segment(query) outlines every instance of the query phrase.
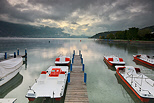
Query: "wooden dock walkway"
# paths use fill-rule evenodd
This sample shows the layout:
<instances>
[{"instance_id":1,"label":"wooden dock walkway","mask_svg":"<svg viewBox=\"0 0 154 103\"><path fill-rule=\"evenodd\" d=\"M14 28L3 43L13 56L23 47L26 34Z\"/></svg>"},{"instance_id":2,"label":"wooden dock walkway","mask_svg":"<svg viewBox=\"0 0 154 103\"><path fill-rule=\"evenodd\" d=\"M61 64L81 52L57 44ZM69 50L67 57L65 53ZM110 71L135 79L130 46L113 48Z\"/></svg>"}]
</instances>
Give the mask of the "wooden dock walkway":
<instances>
[{"instance_id":1,"label":"wooden dock walkway","mask_svg":"<svg viewBox=\"0 0 154 103\"><path fill-rule=\"evenodd\" d=\"M89 101L88 97L86 84L84 82L84 71L83 73L82 68L83 64L82 66L80 55L75 55L74 58L74 63L72 65L72 70L70 74L70 83L68 83L66 94L65 99L65 103L89 103Z\"/></svg>"}]
</instances>

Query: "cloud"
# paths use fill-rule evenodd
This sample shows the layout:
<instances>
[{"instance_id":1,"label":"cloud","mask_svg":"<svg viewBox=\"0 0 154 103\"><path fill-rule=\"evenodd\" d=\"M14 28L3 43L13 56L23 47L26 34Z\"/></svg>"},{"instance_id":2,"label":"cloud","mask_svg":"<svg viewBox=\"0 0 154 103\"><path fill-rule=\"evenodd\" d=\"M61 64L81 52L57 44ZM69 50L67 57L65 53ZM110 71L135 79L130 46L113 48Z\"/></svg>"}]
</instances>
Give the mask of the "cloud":
<instances>
[{"instance_id":1,"label":"cloud","mask_svg":"<svg viewBox=\"0 0 154 103\"><path fill-rule=\"evenodd\" d=\"M128 29L128 28L133 26L141 28L142 27L149 26L154 24L154 18L153 20L154 12L154 1L152 0L2 0L0 4L0 20L5 21L17 23L21 23L35 25L44 25L64 29L64 32L68 33L72 35L80 35L84 34L90 36L102 31L121 30Z\"/></svg>"}]
</instances>

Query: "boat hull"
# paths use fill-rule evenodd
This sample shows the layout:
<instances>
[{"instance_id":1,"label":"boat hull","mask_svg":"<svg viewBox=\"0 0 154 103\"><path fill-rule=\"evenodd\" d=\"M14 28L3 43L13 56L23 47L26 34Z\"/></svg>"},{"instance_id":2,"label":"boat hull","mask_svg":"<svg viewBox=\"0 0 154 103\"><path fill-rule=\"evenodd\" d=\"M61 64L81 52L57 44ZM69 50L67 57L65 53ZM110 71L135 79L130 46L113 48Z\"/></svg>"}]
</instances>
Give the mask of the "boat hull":
<instances>
[{"instance_id":1,"label":"boat hull","mask_svg":"<svg viewBox=\"0 0 154 103\"><path fill-rule=\"evenodd\" d=\"M141 62L147 65L152 67L153 70L154 68L154 64L152 64L138 58L139 57L134 56L134 60Z\"/></svg>"},{"instance_id":2,"label":"boat hull","mask_svg":"<svg viewBox=\"0 0 154 103\"><path fill-rule=\"evenodd\" d=\"M123 77L117 70L116 72L118 75L122 80L129 88L132 92L133 91L134 94L143 102L149 102L150 99L148 98L144 98L139 95L133 88Z\"/></svg>"}]
</instances>

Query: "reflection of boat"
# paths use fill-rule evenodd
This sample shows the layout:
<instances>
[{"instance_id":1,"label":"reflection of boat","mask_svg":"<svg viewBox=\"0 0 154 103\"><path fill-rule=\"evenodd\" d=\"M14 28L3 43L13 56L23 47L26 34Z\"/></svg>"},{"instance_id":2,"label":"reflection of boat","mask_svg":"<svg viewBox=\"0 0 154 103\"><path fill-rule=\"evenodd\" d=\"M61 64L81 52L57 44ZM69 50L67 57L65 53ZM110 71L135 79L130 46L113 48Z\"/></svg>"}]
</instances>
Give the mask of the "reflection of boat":
<instances>
[{"instance_id":1,"label":"reflection of boat","mask_svg":"<svg viewBox=\"0 0 154 103\"><path fill-rule=\"evenodd\" d=\"M55 98L56 100L60 100L62 97L64 93L66 83L67 79L68 70L68 66L50 66L46 71L42 71L39 77L34 85L29 89L27 94L26 96L29 100L30 101L34 101L36 97L37 98L41 97L51 98Z\"/></svg>"},{"instance_id":2,"label":"reflection of boat","mask_svg":"<svg viewBox=\"0 0 154 103\"><path fill-rule=\"evenodd\" d=\"M147 65L152 66L152 69L154 69L154 59L153 58L149 58L151 57L144 54L140 54L138 55L133 55L134 59Z\"/></svg>"},{"instance_id":3,"label":"reflection of boat","mask_svg":"<svg viewBox=\"0 0 154 103\"><path fill-rule=\"evenodd\" d=\"M14 98L8 98L4 99L0 99L0 103L13 103L18 99Z\"/></svg>"},{"instance_id":4,"label":"reflection of boat","mask_svg":"<svg viewBox=\"0 0 154 103\"><path fill-rule=\"evenodd\" d=\"M113 71L116 71L115 67L110 65L104 60L104 63L109 67L107 68Z\"/></svg>"},{"instance_id":5,"label":"reflection of boat","mask_svg":"<svg viewBox=\"0 0 154 103\"><path fill-rule=\"evenodd\" d=\"M110 65L112 66L115 65L125 65L125 63L122 58L117 57L113 55L109 56L104 56L104 60Z\"/></svg>"},{"instance_id":6,"label":"reflection of boat","mask_svg":"<svg viewBox=\"0 0 154 103\"><path fill-rule=\"evenodd\" d=\"M119 76L124 82L134 93L142 102L149 102L147 101L152 100L153 102L154 98L154 81L149 78L141 73L139 68L135 68L132 66L115 66L116 70L116 71Z\"/></svg>"},{"instance_id":7,"label":"reflection of boat","mask_svg":"<svg viewBox=\"0 0 154 103\"><path fill-rule=\"evenodd\" d=\"M56 58L55 63L56 66L69 66L70 64L70 57L68 56L58 56L60 57Z\"/></svg>"},{"instance_id":8,"label":"reflection of boat","mask_svg":"<svg viewBox=\"0 0 154 103\"><path fill-rule=\"evenodd\" d=\"M15 76L21 69L20 67L22 66L23 62L22 57L16 57L18 58L13 58L6 60L0 62L0 86L1 86L7 82Z\"/></svg>"},{"instance_id":9,"label":"reflection of boat","mask_svg":"<svg viewBox=\"0 0 154 103\"><path fill-rule=\"evenodd\" d=\"M11 91L22 83L23 77L22 75L18 73L16 76L6 83L0 87L0 98L3 98L4 97Z\"/></svg>"}]
</instances>

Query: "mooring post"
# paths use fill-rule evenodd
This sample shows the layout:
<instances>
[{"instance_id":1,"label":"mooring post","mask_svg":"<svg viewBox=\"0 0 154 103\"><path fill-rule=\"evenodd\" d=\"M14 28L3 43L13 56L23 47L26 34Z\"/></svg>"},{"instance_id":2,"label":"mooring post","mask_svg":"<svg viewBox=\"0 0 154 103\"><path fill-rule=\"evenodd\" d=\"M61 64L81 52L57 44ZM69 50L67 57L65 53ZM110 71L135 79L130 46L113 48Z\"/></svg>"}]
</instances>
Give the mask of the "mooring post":
<instances>
[{"instance_id":1,"label":"mooring post","mask_svg":"<svg viewBox=\"0 0 154 103\"><path fill-rule=\"evenodd\" d=\"M70 71L72 71L72 63L70 66Z\"/></svg>"},{"instance_id":2,"label":"mooring post","mask_svg":"<svg viewBox=\"0 0 154 103\"><path fill-rule=\"evenodd\" d=\"M5 52L4 60L5 59L7 59L7 52Z\"/></svg>"},{"instance_id":3,"label":"mooring post","mask_svg":"<svg viewBox=\"0 0 154 103\"><path fill-rule=\"evenodd\" d=\"M16 52L14 52L14 58L16 58Z\"/></svg>"},{"instance_id":4,"label":"mooring post","mask_svg":"<svg viewBox=\"0 0 154 103\"><path fill-rule=\"evenodd\" d=\"M19 55L19 48L17 48L17 55Z\"/></svg>"},{"instance_id":5,"label":"mooring post","mask_svg":"<svg viewBox=\"0 0 154 103\"><path fill-rule=\"evenodd\" d=\"M82 58L82 54L80 54L80 58Z\"/></svg>"},{"instance_id":6,"label":"mooring post","mask_svg":"<svg viewBox=\"0 0 154 103\"><path fill-rule=\"evenodd\" d=\"M75 55L75 50L73 50L73 54Z\"/></svg>"},{"instance_id":7,"label":"mooring post","mask_svg":"<svg viewBox=\"0 0 154 103\"><path fill-rule=\"evenodd\" d=\"M75 53L74 55L73 53L73 59L74 57Z\"/></svg>"},{"instance_id":8,"label":"mooring post","mask_svg":"<svg viewBox=\"0 0 154 103\"><path fill-rule=\"evenodd\" d=\"M88 74L84 73L84 83L86 84L87 75Z\"/></svg>"},{"instance_id":9,"label":"mooring post","mask_svg":"<svg viewBox=\"0 0 154 103\"><path fill-rule=\"evenodd\" d=\"M79 50L79 55L81 55L81 50Z\"/></svg>"},{"instance_id":10,"label":"mooring post","mask_svg":"<svg viewBox=\"0 0 154 103\"><path fill-rule=\"evenodd\" d=\"M70 71L68 74L68 83L70 83Z\"/></svg>"},{"instance_id":11,"label":"mooring post","mask_svg":"<svg viewBox=\"0 0 154 103\"><path fill-rule=\"evenodd\" d=\"M81 58L81 64L83 64L83 58Z\"/></svg>"},{"instance_id":12,"label":"mooring post","mask_svg":"<svg viewBox=\"0 0 154 103\"><path fill-rule=\"evenodd\" d=\"M72 58L72 65L74 62L74 58Z\"/></svg>"},{"instance_id":13,"label":"mooring post","mask_svg":"<svg viewBox=\"0 0 154 103\"><path fill-rule=\"evenodd\" d=\"M83 63L82 70L84 73L84 65Z\"/></svg>"},{"instance_id":14,"label":"mooring post","mask_svg":"<svg viewBox=\"0 0 154 103\"><path fill-rule=\"evenodd\" d=\"M25 58L27 58L27 48L25 48Z\"/></svg>"}]
</instances>

